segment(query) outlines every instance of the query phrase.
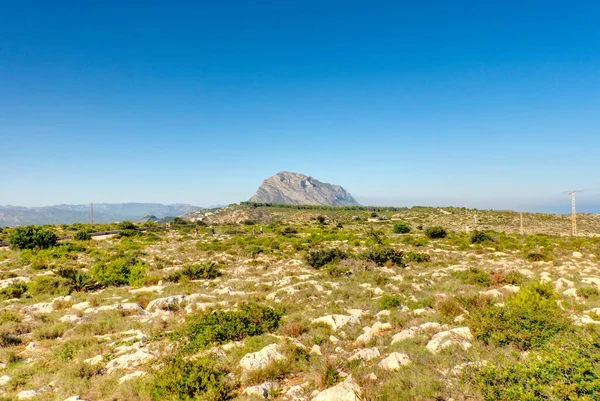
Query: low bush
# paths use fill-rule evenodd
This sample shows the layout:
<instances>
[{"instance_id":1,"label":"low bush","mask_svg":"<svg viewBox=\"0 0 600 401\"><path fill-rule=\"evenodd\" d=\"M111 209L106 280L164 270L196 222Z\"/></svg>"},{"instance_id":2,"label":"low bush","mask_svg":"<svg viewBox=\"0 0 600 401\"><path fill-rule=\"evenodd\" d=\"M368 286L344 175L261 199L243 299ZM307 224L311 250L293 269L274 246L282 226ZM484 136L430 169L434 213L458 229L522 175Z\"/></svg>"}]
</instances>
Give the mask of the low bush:
<instances>
[{"instance_id":1,"label":"low bush","mask_svg":"<svg viewBox=\"0 0 600 401\"><path fill-rule=\"evenodd\" d=\"M10 231L8 238L8 242L11 248L16 249L46 249L55 246L58 240L58 236L53 232L38 226L29 225L31 226L18 227Z\"/></svg>"},{"instance_id":2,"label":"low bush","mask_svg":"<svg viewBox=\"0 0 600 401\"><path fill-rule=\"evenodd\" d=\"M535 262L546 261L550 259L550 258L547 254L540 252L530 252L526 255L526 259L531 262Z\"/></svg>"},{"instance_id":3,"label":"low bush","mask_svg":"<svg viewBox=\"0 0 600 401\"><path fill-rule=\"evenodd\" d=\"M422 263L429 262L431 259L430 255L425 253L404 252L404 259L408 262Z\"/></svg>"},{"instance_id":4,"label":"low bush","mask_svg":"<svg viewBox=\"0 0 600 401\"><path fill-rule=\"evenodd\" d=\"M82 230L75 233L73 237L76 240L83 241L87 241L91 239L91 235L90 232Z\"/></svg>"},{"instance_id":5,"label":"low bush","mask_svg":"<svg viewBox=\"0 0 600 401\"><path fill-rule=\"evenodd\" d=\"M91 291L100 288L100 283L92 278L91 276L86 273L76 269L70 268L62 268L55 271L57 275L67 280L66 285L71 289L69 290L78 292L83 291Z\"/></svg>"},{"instance_id":6,"label":"low bush","mask_svg":"<svg viewBox=\"0 0 600 401\"><path fill-rule=\"evenodd\" d=\"M483 231L474 231L472 235L471 236L471 243L474 244L480 244L488 242L495 242L495 239L489 234Z\"/></svg>"},{"instance_id":7,"label":"low bush","mask_svg":"<svg viewBox=\"0 0 600 401\"><path fill-rule=\"evenodd\" d=\"M70 292L70 288L66 280L61 277L51 276L41 276L34 278L31 283L28 284L28 291L31 296L44 295L46 294L55 296L64 295L68 295Z\"/></svg>"},{"instance_id":8,"label":"low bush","mask_svg":"<svg viewBox=\"0 0 600 401\"><path fill-rule=\"evenodd\" d=\"M469 270L453 272L453 276L457 277L465 284L479 285L480 286L487 287L492 285L492 278L490 274L485 272L478 268L472 267Z\"/></svg>"},{"instance_id":9,"label":"low bush","mask_svg":"<svg viewBox=\"0 0 600 401\"><path fill-rule=\"evenodd\" d=\"M322 249L312 250L308 251L305 257L306 262L312 267L316 269L319 269L327 264L347 258L347 255L342 251L338 249L334 248L335 249Z\"/></svg>"},{"instance_id":10,"label":"low bush","mask_svg":"<svg viewBox=\"0 0 600 401\"><path fill-rule=\"evenodd\" d=\"M428 227L425 231L425 235L430 239L439 239L446 238L447 234L447 232L444 228L437 226L433 226L435 227Z\"/></svg>"},{"instance_id":11,"label":"low bush","mask_svg":"<svg viewBox=\"0 0 600 401\"><path fill-rule=\"evenodd\" d=\"M600 355L597 351L600 347L600 340L597 330L591 334L583 332L573 336L559 336L547 344L542 351L527 356L524 360L513 363L504 363L500 366L492 364L485 365L472 372L464 372L481 392L485 401L540 400L597 400L600 393Z\"/></svg>"},{"instance_id":12,"label":"low bush","mask_svg":"<svg viewBox=\"0 0 600 401\"><path fill-rule=\"evenodd\" d=\"M384 310L388 310L392 309L397 308L401 305L401 301L400 297L391 295L384 295L380 298L379 303L379 305L380 309Z\"/></svg>"},{"instance_id":13,"label":"low bush","mask_svg":"<svg viewBox=\"0 0 600 401\"><path fill-rule=\"evenodd\" d=\"M207 279L213 279L219 277L221 274L217 268L214 262L209 262L207 261L200 264L190 264L186 265L180 270L166 277L167 281L178 282L183 278L190 280Z\"/></svg>"},{"instance_id":14,"label":"low bush","mask_svg":"<svg viewBox=\"0 0 600 401\"><path fill-rule=\"evenodd\" d=\"M600 293L596 287L589 285L591 286L583 286L578 288L577 290L577 294L582 297L586 299L593 298L597 297Z\"/></svg>"},{"instance_id":15,"label":"low bush","mask_svg":"<svg viewBox=\"0 0 600 401\"><path fill-rule=\"evenodd\" d=\"M283 235L288 235L297 234L297 232L298 232L296 228L290 226L286 226L283 230Z\"/></svg>"},{"instance_id":16,"label":"low bush","mask_svg":"<svg viewBox=\"0 0 600 401\"><path fill-rule=\"evenodd\" d=\"M141 262L138 262L130 258L121 257L106 263L101 263L94 265L91 269L92 277L104 286L113 286L128 285L132 267Z\"/></svg>"},{"instance_id":17,"label":"low bush","mask_svg":"<svg viewBox=\"0 0 600 401\"><path fill-rule=\"evenodd\" d=\"M237 311L225 311L219 310L211 312L203 312L189 317L184 327L170 336L175 340L183 340L185 344L184 350L193 351L201 350L211 344L220 344L231 341L238 341L250 336L260 335L267 332L273 332L278 328L282 313L269 307L254 303L242 303Z\"/></svg>"},{"instance_id":18,"label":"low bush","mask_svg":"<svg viewBox=\"0 0 600 401\"><path fill-rule=\"evenodd\" d=\"M556 297L550 285L535 283L528 286L523 287L516 293L507 299L504 307L489 305L469 315L468 321L475 337L481 340L486 344L512 345L522 350L526 350L539 348L554 336L571 328L571 323L566 314L556 303Z\"/></svg>"},{"instance_id":19,"label":"low bush","mask_svg":"<svg viewBox=\"0 0 600 401\"><path fill-rule=\"evenodd\" d=\"M400 223L398 223L393 226L393 232L399 234L403 234L410 233L411 229L410 225L406 223L402 222Z\"/></svg>"},{"instance_id":20,"label":"low bush","mask_svg":"<svg viewBox=\"0 0 600 401\"><path fill-rule=\"evenodd\" d=\"M232 395L233 388L227 379L227 372L218 366L212 359L205 357L192 359L190 360L174 357L166 361L165 366L156 374L152 394L155 401L190 401L194 400L215 401L225 401L233 398Z\"/></svg>"},{"instance_id":21,"label":"low bush","mask_svg":"<svg viewBox=\"0 0 600 401\"><path fill-rule=\"evenodd\" d=\"M0 299L6 300L7 299L21 298L28 290L28 286L21 282L14 282L6 287L0 290Z\"/></svg>"},{"instance_id":22,"label":"low bush","mask_svg":"<svg viewBox=\"0 0 600 401\"><path fill-rule=\"evenodd\" d=\"M120 230L135 230L136 228L135 224L133 222L129 221L123 221L119 223L118 222L117 228Z\"/></svg>"},{"instance_id":23,"label":"low bush","mask_svg":"<svg viewBox=\"0 0 600 401\"><path fill-rule=\"evenodd\" d=\"M371 261L378 266L383 266L388 263L399 266L404 267L405 265L403 258L404 255L403 252L390 247L375 247L368 251L363 254L364 259Z\"/></svg>"}]
</instances>

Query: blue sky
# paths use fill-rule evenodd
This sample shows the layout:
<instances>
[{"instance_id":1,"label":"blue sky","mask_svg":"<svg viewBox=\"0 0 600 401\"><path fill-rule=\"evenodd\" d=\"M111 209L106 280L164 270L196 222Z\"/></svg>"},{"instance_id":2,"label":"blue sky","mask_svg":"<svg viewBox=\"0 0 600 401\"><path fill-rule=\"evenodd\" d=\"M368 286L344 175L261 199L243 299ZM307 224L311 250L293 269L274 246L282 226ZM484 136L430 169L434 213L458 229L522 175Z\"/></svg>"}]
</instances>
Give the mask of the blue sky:
<instances>
[{"instance_id":1,"label":"blue sky","mask_svg":"<svg viewBox=\"0 0 600 401\"><path fill-rule=\"evenodd\" d=\"M166 2L144 1L0 1L0 203L29 206L68 203L145 201L167 203L183 202L201 205L236 202L250 197L263 178L284 170L304 173L343 186L365 204L467 204L474 207L540 210L559 202L558 211L570 210L566 189L587 189L579 198L584 207L595 212L600 201L600 23L600 3L593 1L373 1L222 1Z\"/></svg>"}]
</instances>

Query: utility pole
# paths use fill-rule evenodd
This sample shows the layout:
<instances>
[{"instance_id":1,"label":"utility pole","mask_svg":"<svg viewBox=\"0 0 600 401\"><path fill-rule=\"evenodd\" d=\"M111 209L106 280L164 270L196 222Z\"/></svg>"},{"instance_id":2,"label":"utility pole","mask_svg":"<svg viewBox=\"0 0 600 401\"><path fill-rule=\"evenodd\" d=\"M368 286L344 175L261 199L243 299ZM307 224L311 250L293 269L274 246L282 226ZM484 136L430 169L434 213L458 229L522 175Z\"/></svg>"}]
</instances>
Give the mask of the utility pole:
<instances>
[{"instance_id":1,"label":"utility pole","mask_svg":"<svg viewBox=\"0 0 600 401\"><path fill-rule=\"evenodd\" d=\"M90 207L90 218L91 226L92 228L94 223L93 212L93 202L91 202Z\"/></svg>"},{"instance_id":2,"label":"utility pole","mask_svg":"<svg viewBox=\"0 0 600 401\"><path fill-rule=\"evenodd\" d=\"M568 194L571 196L572 206L572 219L571 217L572 222L571 235L576 237L577 233L576 212L576 193L585 192L582 190L568 190L563 192L564 194Z\"/></svg>"},{"instance_id":3,"label":"utility pole","mask_svg":"<svg viewBox=\"0 0 600 401\"><path fill-rule=\"evenodd\" d=\"M524 235L524 231L523 216L523 212L520 212L520 233L522 237Z\"/></svg>"}]
</instances>

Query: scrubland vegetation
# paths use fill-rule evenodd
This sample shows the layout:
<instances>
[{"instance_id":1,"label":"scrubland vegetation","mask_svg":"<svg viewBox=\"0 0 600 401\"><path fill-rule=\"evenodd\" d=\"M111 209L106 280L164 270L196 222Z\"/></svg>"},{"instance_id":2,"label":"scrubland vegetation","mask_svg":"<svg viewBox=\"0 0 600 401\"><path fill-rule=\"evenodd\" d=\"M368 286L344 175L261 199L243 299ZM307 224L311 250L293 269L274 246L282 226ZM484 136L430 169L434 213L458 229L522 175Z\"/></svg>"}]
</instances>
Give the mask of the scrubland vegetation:
<instances>
[{"instance_id":1,"label":"scrubland vegetation","mask_svg":"<svg viewBox=\"0 0 600 401\"><path fill-rule=\"evenodd\" d=\"M4 229L0 235L12 248L0 248L0 399L70 400L351 400L597 400L600 392L600 238L594 236L594 219L581 216L581 237L568 237L569 219L550 215L526 215L526 235L518 234L518 214L507 212L420 208L325 208L248 204L230 208L214 215L216 235L204 224L177 219L170 229L151 227L142 233L130 222L91 228L85 225ZM91 231L119 230L119 234L100 240L90 238Z\"/></svg>"}]
</instances>

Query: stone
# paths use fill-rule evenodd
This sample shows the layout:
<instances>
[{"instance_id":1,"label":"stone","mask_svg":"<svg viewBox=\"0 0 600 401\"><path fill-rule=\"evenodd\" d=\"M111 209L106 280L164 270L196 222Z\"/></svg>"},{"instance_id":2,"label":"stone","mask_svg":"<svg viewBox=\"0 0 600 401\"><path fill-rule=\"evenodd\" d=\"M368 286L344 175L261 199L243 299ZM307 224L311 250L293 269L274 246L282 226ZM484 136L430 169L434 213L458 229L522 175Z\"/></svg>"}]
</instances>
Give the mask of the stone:
<instances>
[{"instance_id":1,"label":"stone","mask_svg":"<svg viewBox=\"0 0 600 401\"><path fill-rule=\"evenodd\" d=\"M141 349L131 354L126 354L118 357L112 360L106 365L107 370L108 374L115 370L122 369L128 369L137 367L151 360L155 359L155 356Z\"/></svg>"},{"instance_id":2,"label":"stone","mask_svg":"<svg viewBox=\"0 0 600 401\"><path fill-rule=\"evenodd\" d=\"M147 373L143 371L136 371L134 372L121 377L119 380L119 384L121 384L125 382L136 378L145 376Z\"/></svg>"},{"instance_id":3,"label":"stone","mask_svg":"<svg viewBox=\"0 0 600 401\"><path fill-rule=\"evenodd\" d=\"M84 362L92 365L96 365L101 363L104 359L103 355L97 355L97 356L84 360Z\"/></svg>"},{"instance_id":4,"label":"stone","mask_svg":"<svg viewBox=\"0 0 600 401\"><path fill-rule=\"evenodd\" d=\"M479 294L490 297L495 298L502 297L503 295L499 290L495 289L490 289L492 290L478 292L480 293Z\"/></svg>"},{"instance_id":5,"label":"stone","mask_svg":"<svg viewBox=\"0 0 600 401\"><path fill-rule=\"evenodd\" d=\"M520 289L520 287L515 285L506 285L502 287L502 289L509 293L515 293L519 291Z\"/></svg>"},{"instance_id":6,"label":"stone","mask_svg":"<svg viewBox=\"0 0 600 401\"><path fill-rule=\"evenodd\" d=\"M170 310L174 308L177 308L180 304L186 300L186 295L176 295L174 296L164 297L153 300L149 302L146 308L146 311L153 312L159 310Z\"/></svg>"},{"instance_id":7,"label":"stone","mask_svg":"<svg viewBox=\"0 0 600 401\"><path fill-rule=\"evenodd\" d=\"M411 328L403 330L402 331L394 335L392 338L391 344L393 344L415 337L417 334L416 330L412 329L414 328Z\"/></svg>"},{"instance_id":8,"label":"stone","mask_svg":"<svg viewBox=\"0 0 600 401\"><path fill-rule=\"evenodd\" d=\"M0 386L5 386L11 379L11 377L7 375L4 375L0 377Z\"/></svg>"},{"instance_id":9,"label":"stone","mask_svg":"<svg viewBox=\"0 0 600 401\"><path fill-rule=\"evenodd\" d=\"M72 305L72 308L78 310L84 310L90 308L91 304L90 303L86 301L87 302L83 302Z\"/></svg>"},{"instance_id":10,"label":"stone","mask_svg":"<svg viewBox=\"0 0 600 401\"><path fill-rule=\"evenodd\" d=\"M74 324L77 323L82 320L79 316L71 314L68 314L63 316L58 320L61 322L66 323L70 323Z\"/></svg>"},{"instance_id":11,"label":"stone","mask_svg":"<svg viewBox=\"0 0 600 401\"><path fill-rule=\"evenodd\" d=\"M269 395L269 392L278 386L272 382L264 382L264 383L257 385L249 387L243 390L242 394L251 395L255 395L264 399L268 399Z\"/></svg>"},{"instance_id":12,"label":"stone","mask_svg":"<svg viewBox=\"0 0 600 401\"><path fill-rule=\"evenodd\" d=\"M321 349L319 345L315 344L316 345L313 345L310 351L310 354L322 355L322 353Z\"/></svg>"},{"instance_id":13,"label":"stone","mask_svg":"<svg viewBox=\"0 0 600 401\"><path fill-rule=\"evenodd\" d=\"M240 365L243 369L248 370L254 370L263 369L269 366L272 362L285 359L285 358L278 350L279 346L276 344L270 344L257 352L251 353L246 354L240 361Z\"/></svg>"},{"instance_id":14,"label":"stone","mask_svg":"<svg viewBox=\"0 0 600 401\"><path fill-rule=\"evenodd\" d=\"M369 361L373 359L377 358L381 355L380 354L379 350L376 347L370 348L360 350L353 355L347 360L349 361L360 360L365 361Z\"/></svg>"},{"instance_id":15,"label":"stone","mask_svg":"<svg viewBox=\"0 0 600 401\"><path fill-rule=\"evenodd\" d=\"M360 388L354 381L351 376L348 376L345 381L338 384L337 385L320 392L311 400L313 401L360 401L361 392Z\"/></svg>"},{"instance_id":16,"label":"stone","mask_svg":"<svg viewBox=\"0 0 600 401\"><path fill-rule=\"evenodd\" d=\"M54 312L53 302L43 302L41 303L34 304L24 308L25 313L41 314L45 314Z\"/></svg>"},{"instance_id":17,"label":"stone","mask_svg":"<svg viewBox=\"0 0 600 401\"><path fill-rule=\"evenodd\" d=\"M571 297L577 300L580 300L580 298L578 294L577 293L577 289L575 288L569 288L562 293L563 295Z\"/></svg>"},{"instance_id":18,"label":"stone","mask_svg":"<svg viewBox=\"0 0 600 401\"><path fill-rule=\"evenodd\" d=\"M381 335L383 332L388 331L392 329L392 325L389 323L375 322L371 328L372 332L375 336Z\"/></svg>"},{"instance_id":19,"label":"stone","mask_svg":"<svg viewBox=\"0 0 600 401\"><path fill-rule=\"evenodd\" d=\"M78 396L80 395L75 395L73 396L72 396L64 400L65 401L87 401L82 399Z\"/></svg>"},{"instance_id":20,"label":"stone","mask_svg":"<svg viewBox=\"0 0 600 401\"><path fill-rule=\"evenodd\" d=\"M410 363L410 359L407 354L402 354L397 352L393 352L387 357L380 361L379 365L382 369L391 371L398 370L402 366L408 365Z\"/></svg>"},{"instance_id":21,"label":"stone","mask_svg":"<svg viewBox=\"0 0 600 401\"><path fill-rule=\"evenodd\" d=\"M462 327L438 333L427 343L426 347L430 352L435 353L454 345L458 345L465 350L470 347L473 337L468 327Z\"/></svg>"},{"instance_id":22,"label":"stone","mask_svg":"<svg viewBox=\"0 0 600 401\"><path fill-rule=\"evenodd\" d=\"M573 258L580 259L583 257L582 253L577 251L576 251L572 253Z\"/></svg>"},{"instance_id":23,"label":"stone","mask_svg":"<svg viewBox=\"0 0 600 401\"><path fill-rule=\"evenodd\" d=\"M373 332L372 328L368 327L364 327L363 330L363 334L362 334L358 337L357 337L356 341L360 343L365 344L372 340L374 335Z\"/></svg>"},{"instance_id":24,"label":"stone","mask_svg":"<svg viewBox=\"0 0 600 401\"><path fill-rule=\"evenodd\" d=\"M36 397L39 393L38 391L34 390L25 390L18 393L17 396L18 399L30 399Z\"/></svg>"},{"instance_id":25,"label":"stone","mask_svg":"<svg viewBox=\"0 0 600 401\"><path fill-rule=\"evenodd\" d=\"M574 282L561 277L559 279L555 281L554 286L554 290L558 292L562 291L564 289L573 288L574 286Z\"/></svg>"},{"instance_id":26,"label":"stone","mask_svg":"<svg viewBox=\"0 0 600 401\"><path fill-rule=\"evenodd\" d=\"M339 328L343 327L348 324L359 324L361 319L357 316L347 315L327 315L313 320L313 323L322 323L330 326L333 331L337 331Z\"/></svg>"}]
</instances>

